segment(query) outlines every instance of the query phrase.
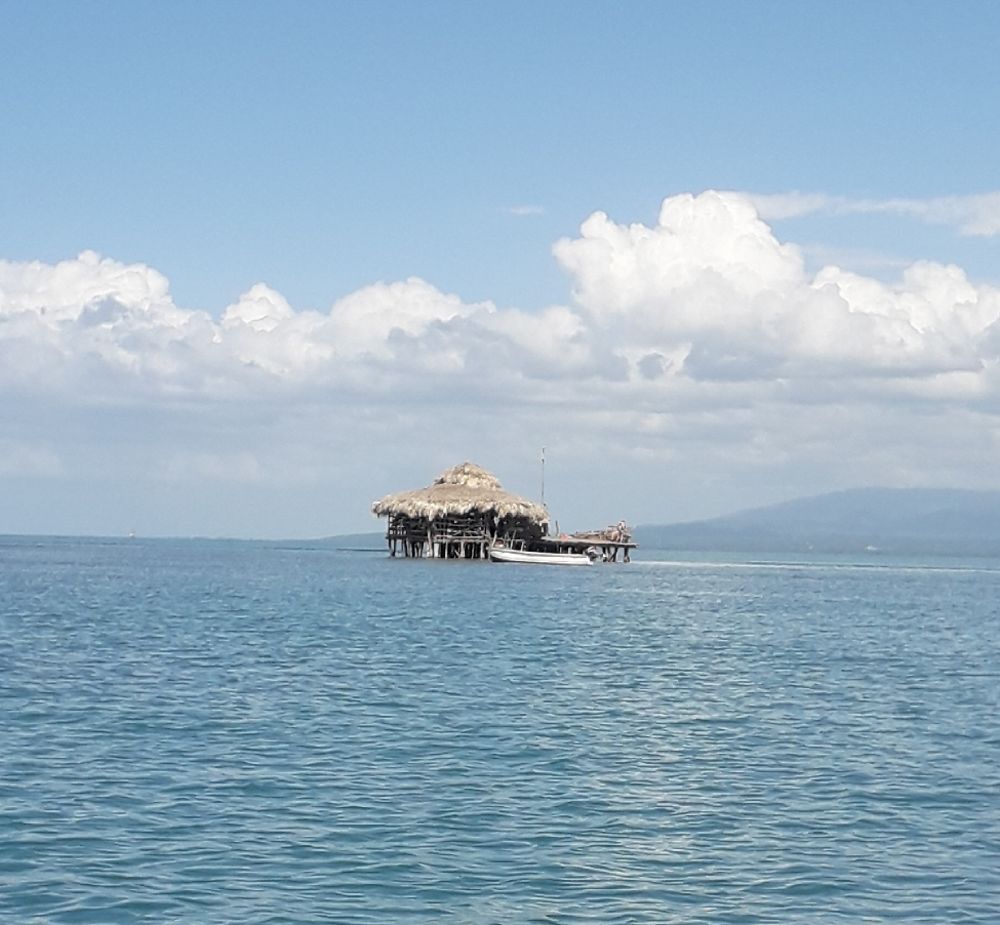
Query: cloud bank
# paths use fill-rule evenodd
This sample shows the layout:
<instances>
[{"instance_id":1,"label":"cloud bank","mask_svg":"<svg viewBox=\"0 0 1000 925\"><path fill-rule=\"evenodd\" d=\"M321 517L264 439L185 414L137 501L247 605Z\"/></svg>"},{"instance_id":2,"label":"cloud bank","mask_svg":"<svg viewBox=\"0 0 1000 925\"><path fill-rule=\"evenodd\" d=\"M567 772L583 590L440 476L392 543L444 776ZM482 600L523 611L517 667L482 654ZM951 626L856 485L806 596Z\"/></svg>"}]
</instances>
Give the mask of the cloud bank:
<instances>
[{"instance_id":1,"label":"cloud bank","mask_svg":"<svg viewBox=\"0 0 1000 925\"><path fill-rule=\"evenodd\" d=\"M0 375L5 387L22 393L58 391L69 402L146 400L155 395L182 395L207 401L251 397L274 390L328 390L346 386L381 393L386 383L520 383L522 400L531 404L533 388L574 393L582 383L647 394L652 387L668 402L697 385L731 381L782 382L793 392L825 378L856 387L872 380L898 379L896 389L923 393L931 381L964 373L968 397L982 394L995 361L1000 292L973 284L959 267L924 262L908 266L893 285L828 266L809 276L797 246L778 241L747 196L710 192L666 199L656 225L619 225L599 211L584 221L578 237L557 242L553 253L571 280L573 303L531 312L463 301L418 278L372 285L338 299L327 312L295 310L280 293L259 282L216 317L175 305L165 276L145 265L126 265L88 251L58 264L0 262Z\"/></svg>"},{"instance_id":2,"label":"cloud bank","mask_svg":"<svg viewBox=\"0 0 1000 925\"><path fill-rule=\"evenodd\" d=\"M419 278L373 284L334 301L326 312L297 309L271 287L259 282L216 316L175 305L167 279L155 269L86 252L56 265L0 261L0 388L6 400L11 455L6 470L56 478L70 468L71 437L40 425L57 411L75 422L115 419L141 442L151 420L174 441L147 469L167 479L227 476L251 482L322 470L321 459L349 453L355 465L370 471L380 444L433 438L442 455L510 457L512 446L555 444L594 468L615 459L649 472L668 466L739 481L747 467L775 473L810 472L801 487L869 482L990 484L994 477L984 462L997 446L1000 290L972 282L959 266L922 262L905 268L891 285L829 265L809 274L797 245L779 240L761 215L776 217L825 206L711 191L665 199L656 225L620 224L598 211L552 249L571 289L566 303L532 311L463 300ZM969 229L993 227L965 211Z\"/></svg>"}]
</instances>

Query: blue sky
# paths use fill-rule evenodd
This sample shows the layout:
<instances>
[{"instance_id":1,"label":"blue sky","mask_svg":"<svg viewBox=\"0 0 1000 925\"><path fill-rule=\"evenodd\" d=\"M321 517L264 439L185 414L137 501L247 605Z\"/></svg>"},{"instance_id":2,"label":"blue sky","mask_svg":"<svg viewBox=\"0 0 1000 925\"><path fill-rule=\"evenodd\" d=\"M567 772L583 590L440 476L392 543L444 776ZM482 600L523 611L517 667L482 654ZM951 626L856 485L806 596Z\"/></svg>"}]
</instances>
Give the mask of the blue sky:
<instances>
[{"instance_id":1,"label":"blue sky","mask_svg":"<svg viewBox=\"0 0 1000 925\"><path fill-rule=\"evenodd\" d=\"M58 259L89 248L165 271L181 304L215 310L262 278L300 304L319 306L372 280L421 275L468 297L532 306L563 297L565 287L548 254L549 245L598 208L627 221L649 220L666 194L708 188L921 197L991 190L996 178L999 9L993 4L882 3L878 4L572 4L178 3L157 6L123 3L7 4L3 63L3 225L0 249L8 259ZM944 236L914 228L912 245L885 227L824 229L833 240L896 245L908 256L922 256ZM502 209L526 205L546 212L517 220ZM977 267L988 274L991 253L978 253Z\"/></svg>"},{"instance_id":2,"label":"blue sky","mask_svg":"<svg viewBox=\"0 0 1000 925\"><path fill-rule=\"evenodd\" d=\"M433 3L41 3L2 3L4 34L0 68L0 254L18 280L5 288L40 311L22 267L36 261L52 267L90 250L121 266L149 268L166 279L169 293L156 304L217 320L260 282L298 313L328 313L339 300L416 277L467 306L488 303L509 339L517 308L531 315L562 305L598 340L608 337L597 306L577 296L596 268L553 257L555 242L579 240L581 224L600 210L621 226L656 227L664 198L716 189L752 195L821 194L820 206L776 209L754 200L776 240L800 248L808 287L825 264L892 286L905 307L904 268L922 261L959 266L986 307L1000 281L991 195L997 190L1000 7L990 3L590 3L503 4ZM414 433L434 405L443 458L386 460L371 447L391 441L400 410L360 386L386 376L381 368L357 369L349 385L302 377L293 360L281 367L303 390L292 397L252 386L221 399L209 389L164 381L163 362L134 347L129 376L102 398L110 347L60 339L56 363L73 364L72 388L7 373L1 437L24 462L0 472L23 497L0 531L304 534L369 527L365 506L339 497L319 512L310 498L333 496L341 479L359 484L362 495L430 480L448 452L477 459L523 490L531 488L535 463L468 431L457 379L408 411ZM989 446L910 472L916 437L901 420L898 445L872 449L867 468L840 470L795 457L799 438L779 433L774 420L718 422L730 440L784 440L772 464L717 465L595 425L594 418L644 407L680 442L693 432L675 402L689 383L683 374L660 399L631 394L572 408L590 421L568 433L569 400L544 382L571 377L529 371L512 343L545 341L550 328L483 353L510 355L520 378L538 376L534 396L488 409L532 445L547 443L557 474L562 444L566 509L571 518L672 520L854 483L957 483L985 470ZM671 299L647 292L629 320L632 341L617 346L619 359L687 347L689 372L719 338L637 324L649 304L669 313ZM942 383L914 385L907 365L907 389L895 381L875 398L842 371L822 399L830 414L884 414L889 392L909 409ZM607 512L587 505L588 486L601 475L601 449L635 439L634 479L611 495ZM473 322L440 308L425 328L404 329L424 351L444 323L453 339L434 362L442 369ZM278 427L305 474L291 488L272 473L297 471L294 460L260 462ZM208 514L206 472L225 482L226 465L246 473L224 485L228 503ZM961 410L980 439L989 388L979 383ZM186 445L189 449L154 492L147 483L152 462ZM132 480L129 523L108 516L122 483ZM966 346L943 320L931 333L957 357ZM31 351L24 333L8 336L7 370ZM315 439L326 428L345 434L356 469L344 463L345 449ZM774 399L749 394L733 398L723 417ZM636 281L605 281L595 289L613 301ZM183 478L184 457L203 460L202 480ZM264 514L233 515L250 491ZM921 354L928 376L955 375ZM267 403L271 423L244 418ZM93 291L59 296L85 307ZM976 343L990 340L984 306ZM133 350L119 323L115 350ZM986 225L969 234L970 208ZM64 514L45 505L54 490ZM374 295L370 313L390 312ZM794 377L784 367L769 386ZM156 388L141 377L157 368ZM991 370L989 352L974 359ZM119 445L112 464L101 454Z\"/></svg>"}]
</instances>

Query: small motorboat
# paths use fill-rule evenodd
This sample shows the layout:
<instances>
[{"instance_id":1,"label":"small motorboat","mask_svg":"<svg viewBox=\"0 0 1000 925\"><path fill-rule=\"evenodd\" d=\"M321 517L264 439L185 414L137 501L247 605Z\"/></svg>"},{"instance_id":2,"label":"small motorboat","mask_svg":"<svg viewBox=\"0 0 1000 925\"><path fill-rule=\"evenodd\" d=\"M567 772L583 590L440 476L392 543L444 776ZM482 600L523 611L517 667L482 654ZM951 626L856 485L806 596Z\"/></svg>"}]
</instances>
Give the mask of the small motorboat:
<instances>
[{"instance_id":1,"label":"small motorboat","mask_svg":"<svg viewBox=\"0 0 1000 925\"><path fill-rule=\"evenodd\" d=\"M537 551L517 549L497 545L490 547L489 553L491 561L530 564L563 565L592 565L598 556L590 549L583 553Z\"/></svg>"}]
</instances>

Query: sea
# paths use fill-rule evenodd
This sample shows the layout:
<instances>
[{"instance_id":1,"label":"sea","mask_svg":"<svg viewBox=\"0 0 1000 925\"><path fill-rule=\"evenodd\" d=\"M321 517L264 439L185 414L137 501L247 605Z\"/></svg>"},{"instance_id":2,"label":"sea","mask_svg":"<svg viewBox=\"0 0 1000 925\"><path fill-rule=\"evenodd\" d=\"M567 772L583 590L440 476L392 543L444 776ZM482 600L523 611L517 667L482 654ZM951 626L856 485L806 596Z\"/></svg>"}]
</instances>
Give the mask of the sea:
<instances>
[{"instance_id":1,"label":"sea","mask_svg":"<svg viewBox=\"0 0 1000 925\"><path fill-rule=\"evenodd\" d=\"M0 923L238 923L244 925L435 923L782 923L1000 923L1000 563L984 560L805 559L639 553L631 563L579 568L389 559L383 551L340 550L327 543L0 537Z\"/></svg>"}]
</instances>

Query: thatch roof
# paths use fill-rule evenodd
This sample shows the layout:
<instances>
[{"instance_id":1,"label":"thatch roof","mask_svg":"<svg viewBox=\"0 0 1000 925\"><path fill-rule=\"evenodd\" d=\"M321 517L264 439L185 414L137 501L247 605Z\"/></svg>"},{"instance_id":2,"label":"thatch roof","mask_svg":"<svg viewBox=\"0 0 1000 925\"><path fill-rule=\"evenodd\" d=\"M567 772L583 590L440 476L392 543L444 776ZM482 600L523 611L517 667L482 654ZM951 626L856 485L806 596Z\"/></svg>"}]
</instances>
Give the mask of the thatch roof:
<instances>
[{"instance_id":1,"label":"thatch roof","mask_svg":"<svg viewBox=\"0 0 1000 925\"><path fill-rule=\"evenodd\" d=\"M388 495L373 503L372 510L378 517L399 514L413 518L433 519L449 515L463 515L475 512L492 513L497 517L520 516L538 523L548 522L548 513L543 506L503 490L498 479L491 473L474 463L466 462L445 471L427 488L408 491Z\"/></svg>"}]
</instances>

